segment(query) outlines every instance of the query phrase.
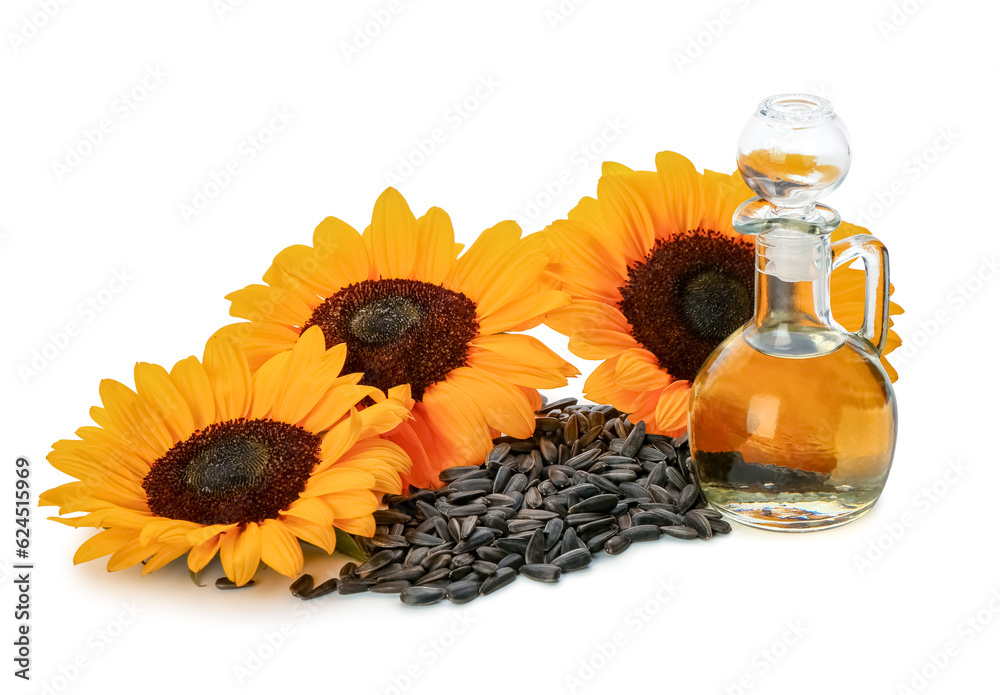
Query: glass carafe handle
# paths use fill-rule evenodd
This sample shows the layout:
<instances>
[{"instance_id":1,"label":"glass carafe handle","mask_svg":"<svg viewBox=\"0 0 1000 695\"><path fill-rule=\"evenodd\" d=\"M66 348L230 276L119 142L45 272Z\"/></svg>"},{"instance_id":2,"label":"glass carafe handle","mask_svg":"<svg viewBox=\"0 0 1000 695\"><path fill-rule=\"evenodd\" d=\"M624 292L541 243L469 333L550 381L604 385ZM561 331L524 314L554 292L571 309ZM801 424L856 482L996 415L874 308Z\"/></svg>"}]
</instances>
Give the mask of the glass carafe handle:
<instances>
[{"instance_id":1,"label":"glass carafe handle","mask_svg":"<svg viewBox=\"0 0 1000 695\"><path fill-rule=\"evenodd\" d=\"M889 275L889 261L887 249L878 239L870 235L856 235L832 243L833 261L834 268L851 262L858 258L862 258L865 268L865 302L864 321L861 328L856 334L870 342L880 356L885 346L888 335L890 290Z\"/></svg>"}]
</instances>

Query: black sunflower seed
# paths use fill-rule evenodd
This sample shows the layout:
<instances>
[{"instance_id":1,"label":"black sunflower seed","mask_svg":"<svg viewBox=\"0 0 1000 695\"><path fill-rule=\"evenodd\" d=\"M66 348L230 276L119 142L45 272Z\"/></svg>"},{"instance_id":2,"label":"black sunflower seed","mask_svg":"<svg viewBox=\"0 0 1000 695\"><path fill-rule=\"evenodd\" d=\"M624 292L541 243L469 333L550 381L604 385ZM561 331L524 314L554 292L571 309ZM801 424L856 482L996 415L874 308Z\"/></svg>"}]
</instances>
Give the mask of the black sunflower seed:
<instances>
[{"instance_id":1,"label":"black sunflower seed","mask_svg":"<svg viewBox=\"0 0 1000 695\"><path fill-rule=\"evenodd\" d=\"M397 559L396 553L392 550L383 550L373 555L365 562L357 568L357 573L362 575L373 572L386 566L393 562ZM441 539L434 539L439 542Z\"/></svg>"},{"instance_id":2,"label":"black sunflower seed","mask_svg":"<svg viewBox=\"0 0 1000 695\"><path fill-rule=\"evenodd\" d=\"M394 581L379 583L368 588L368 591L374 593L399 593L404 589L412 586L411 581L401 580Z\"/></svg>"},{"instance_id":3,"label":"black sunflower seed","mask_svg":"<svg viewBox=\"0 0 1000 695\"><path fill-rule=\"evenodd\" d=\"M556 565L548 564L526 564L520 568L520 574L536 581L548 583L553 583L558 582L562 573L562 569Z\"/></svg>"},{"instance_id":4,"label":"black sunflower seed","mask_svg":"<svg viewBox=\"0 0 1000 695\"><path fill-rule=\"evenodd\" d=\"M471 551L494 540L495 536L492 529L480 527L477 528L464 539L455 546L454 551L457 554Z\"/></svg>"},{"instance_id":5,"label":"black sunflower seed","mask_svg":"<svg viewBox=\"0 0 1000 695\"><path fill-rule=\"evenodd\" d=\"M710 525L714 533L729 534L732 530L732 526L727 521L723 520L710 519Z\"/></svg>"},{"instance_id":6,"label":"black sunflower seed","mask_svg":"<svg viewBox=\"0 0 1000 695\"><path fill-rule=\"evenodd\" d=\"M405 524L411 520L411 516L397 509L386 509L382 510L378 510L373 513L373 517L376 524L383 525L389 525L399 523Z\"/></svg>"},{"instance_id":7,"label":"black sunflower seed","mask_svg":"<svg viewBox=\"0 0 1000 695\"><path fill-rule=\"evenodd\" d=\"M663 535L670 536L676 538L687 540L698 538L698 532L692 528L685 526L661 526L660 529Z\"/></svg>"},{"instance_id":8,"label":"black sunflower seed","mask_svg":"<svg viewBox=\"0 0 1000 695\"><path fill-rule=\"evenodd\" d=\"M480 468L477 466L460 466L443 469L439 475L439 479L444 483L448 483L456 480L467 474L475 471Z\"/></svg>"},{"instance_id":9,"label":"black sunflower seed","mask_svg":"<svg viewBox=\"0 0 1000 695\"><path fill-rule=\"evenodd\" d=\"M481 595L487 595L496 591L508 585L517 579L517 570L510 567L505 567L498 569L481 584L480 591Z\"/></svg>"},{"instance_id":10,"label":"black sunflower seed","mask_svg":"<svg viewBox=\"0 0 1000 695\"><path fill-rule=\"evenodd\" d=\"M617 529L612 528L594 535L584 543L582 540L580 542L592 553L596 553L603 549L607 541L618 533Z\"/></svg>"},{"instance_id":11,"label":"black sunflower seed","mask_svg":"<svg viewBox=\"0 0 1000 695\"><path fill-rule=\"evenodd\" d=\"M623 443L621 451L621 455L631 457L636 455L645 440L646 426L644 421L641 421L633 427Z\"/></svg>"},{"instance_id":12,"label":"black sunflower seed","mask_svg":"<svg viewBox=\"0 0 1000 695\"><path fill-rule=\"evenodd\" d=\"M632 539L621 535L615 535L607 540L604 545L604 551L610 555L618 555L625 551L632 543Z\"/></svg>"},{"instance_id":13,"label":"black sunflower seed","mask_svg":"<svg viewBox=\"0 0 1000 695\"><path fill-rule=\"evenodd\" d=\"M520 569L525 563L523 556L515 553L512 553L498 563L498 569L509 568L514 570L515 572L520 570Z\"/></svg>"},{"instance_id":14,"label":"black sunflower seed","mask_svg":"<svg viewBox=\"0 0 1000 695\"><path fill-rule=\"evenodd\" d=\"M291 584L290 589L291 594L297 598L303 599L314 587L314 579L312 575L308 574L304 574Z\"/></svg>"},{"instance_id":15,"label":"black sunflower seed","mask_svg":"<svg viewBox=\"0 0 1000 695\"><path fill-rule=\"evenodd\" d=\"M303 597L304 600L310 600L323 597L338 591L341 580L337 578L331 578L316 586Z\"/></svg>"},{"instance_id":16,"label":"black sunflower seed","mask_svg":"<svg viewBox=\"0 0 1000 695\"><path fill-rule=\"evenodd\" d=\"M526 547L525 554L525 559L528 564L539 564L544 563L545 545L544 533L542 529L536 529L533 533Z\"/></svg>"},{"instance_id":17,"label":"black sunflower seed","mask_svg":"<svg viewBox=\"0 0 1000 695\"><path fill-rule=\"evenodd\" d=\"M656 541L660 535L660 530L658 526L649 524L632 527L621 531L621 535L628 538L634 542Z\"/></svg>"},{"instance_id":18,"label":"black sunflower seed","mask_svg":"<svg viewBox=\"0 0 1000 695\"><path fill-rule=\"evenodd\" d=\"M684 512L691 508L699 496L699 492L697 487L694 483L690 483L682 490L677 504L679 512Z\"/></svg>"},{"instance_id":19,"label":"black sunflower seed","mask_svg":"<svg viewBox=\"0 0 1000 695\"><path fill-rule=\"evenodd\" d=\"M551 518L546 524L543 530L544 542L544 546L546 551L550 550L561 538L565 527L565 522L559 518Z\"/></svg>"},{"instance_id":20,"label":"black sunflower seed","mask_svg":"<svg viewBox=\"0 0 1000 695\"><path fill-rule=\"evenodd\" d=\"M438 546L446 542L442 538L426 533L419 532L414 530L409 532L405 536L405 540L412 545L421 546Z\"/></svg>"},{"instance_id":21,"label":"black sunflower seed","mask_svg":"<svg viewBox=\"0 0 1000 695\"><path fill-rule=\"evenodd\" d=\"M598 513L608 512L616 506L620 500L619 497L613 494L601 494L585 499L569 508L569 514Z\"/></svg>"},{"instance_id":22,"label":"black sunflower seed","mask_svg":"<svg viewBox=\"0 0 1000 695\"><path fill-rule=\"evenodd\" d=\"M578 548L557 556L550 563L561 568L563 572L567 572L579 570L589 566L592 560L592 554L588 549L582 548Z\"/></svg>"},{"instance_id":23,"label":"black sunflower seed","mask_svg":"<svg viewBox=\"0 0 1000 695\"><path fill-rule=\"evenodd\" d=\"M408 548L409 544L406 538L400 535L376 534L372 538L372 542L376 547L387 548Z\"/></svg>"},{"instance_id":24,"label":"black sunflower seed","mask_svg":"<svg viewBox=\"0 0 1000 695\"><path fill-rule=\"evenodd\" d=\"M498 569L498 565L495 563L483 560L477 560L472 565L474 571L483 576L490 576L496 573Z\"/></svg>"},{"instance_id":25,"label":"black sunflower seed","mask_svg":"<svg viewBox=\"0 0 1000 695\"><path fill-rule=\"evenodd\" d=\"M361 593L368 591L369 587L376 585L375 580L363 579L342 579L337 586L337 592L342 595Z\"/></svg>"},{"instance_id":26,"label":"black sunflower seed","mask_svg":"<svg viewBox=\"0 0 1000 695\"><path fill-rule=\"evenodd\" d=\"M445 591L445 595L452 603L461 604L468 603L476 598L480 595L481 583L469 580L462 580L449 584Z\"/></svg>"},{"instance_id":27,"label":"black sunflower seed","mask_svg":"<svg viewBox=\"0 0 1000 695\"><path fill-rule=\"evenodd\" d=\"M424 606L433 604L443 600L446 594L445 589L441 588L421 586L405 587L400 593L400 599L402 603L412 606Z\"/></svg>"},{"instance_id":28,"label":"black sunflower seed","mask_svg":"<svg viewBox=\"0 0 1000 695\"><path fill-rule=\"evenodd\" d=\"M437 581L443 579L449 578L452 570L446 567L442 567L429 572L415 582L415 586L423 586Z\"/></svg>"}]
</instances>

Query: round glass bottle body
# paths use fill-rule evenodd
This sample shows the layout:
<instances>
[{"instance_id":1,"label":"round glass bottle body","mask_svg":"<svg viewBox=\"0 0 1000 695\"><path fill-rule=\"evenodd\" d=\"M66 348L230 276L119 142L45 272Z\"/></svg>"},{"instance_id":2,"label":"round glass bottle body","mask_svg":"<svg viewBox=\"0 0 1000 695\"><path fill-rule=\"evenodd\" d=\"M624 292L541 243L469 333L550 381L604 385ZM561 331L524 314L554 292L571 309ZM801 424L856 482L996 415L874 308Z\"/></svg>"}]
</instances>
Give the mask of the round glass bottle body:
<instances>
[{"instance_id":1,"label":"round glass bottle body","mask_svg":"<svg viewBox=\"0 0 1000 695\"><path fill-rule=\"evenodd\" d=\"M835 324L830 313L829 295L832 254L829 234L808 234L794 231L757 235L756 313L753 319L723 342L710 356L691 387L690 435L695 474L708 502L727 517L743 524L777 530L805 531L842 525L864 514L877 500L888 476L896 440L896 403L891 383L871 342Z\"/></svg>"}]
</instances>

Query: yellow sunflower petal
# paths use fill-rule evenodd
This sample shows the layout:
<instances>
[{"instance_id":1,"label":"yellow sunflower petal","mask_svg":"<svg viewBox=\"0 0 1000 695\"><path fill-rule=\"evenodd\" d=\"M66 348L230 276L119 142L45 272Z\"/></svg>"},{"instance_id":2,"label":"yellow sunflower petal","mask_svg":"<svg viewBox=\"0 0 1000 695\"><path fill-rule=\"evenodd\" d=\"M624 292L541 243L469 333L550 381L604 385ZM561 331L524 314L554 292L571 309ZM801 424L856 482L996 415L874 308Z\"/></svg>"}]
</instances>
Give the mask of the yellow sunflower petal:
<instances>
[{"instance_id":1,"label":"yellow sunflower petal","mask_svg":"<svg viewBox=\"0 0 1000 695\"><path fill-rule=\"evenodd\" d=\"M700 178L693 164L686 158L674 152L661 152L656 155L656 169L660 186L660 193L670 216L664 220L662 230L658 230L658 236L662 237L687 231L697 229L703 217L703 196Z\"/></svg>"},{"instance_id":2,"label":"yellow sunflower petal","mask_svg":"<svg viewBox=\"0 0 1000 695\"><path fill-rule=\"evenodd\" d=\"M412 278L415 260L418 252L417 221L403 197L394 188L387 188L376 201L371 227L366 231L365 238L368 241L376 277L389 278Z\"/></svg>"},{"instance_id":3,"label":"yellow sunflower petal","mask_svg":"<svg viewBox=\"0 0 1000 695\"><path fill-rule=\"evenodd\" d=\"M277 254L270 268L263 277L264 281L273 286L279 285L293 292L307 305L314 308L326 297L332 295L342 287L342 279L317 257L316 248L299 244L285 248Z\"/></svg>"},{"instance_id":4,"label":"yellow sunflower petal","mask_svg":"<svg viewBox=\"0 0 1000 695\"><path fill-rule=\"evenodd\" d=\"M492 437L480 407L471 396L450 380L433 385L426 391L422 403L424 410L427 414L426 423L441 444L441 449L447 449L449 458L440 466L445 467L454 461L483 461L492 448Z\"/></svg>"},{"instance_id":5,"label":"yellow sunflower petal","mask_svg":"<svg viewBox=\"0 0 1000 695\"><path fill-rule=\"evenodd\" d=\"M284 288L253 284L225 296L231 302L230 315L252 321L260 321L288 326L301 326L311 315L314 308L294 293Z\"/></svg>"},{"instance_id":6,"label":"yellow sunflower petal","mask_svg":"<svg viewBox=\"0 0 1000 695\"><path fill-rule=\"evenodd\" d=\"M414 276L424 282L436 285L441 284L454 265L460 247L456 248L452 224L449 215L439 208L433 206L418 220L417 239L417 256Z\"/></svg>"},{"instance_id":7,"label":"yellow sunflower petal","mask_svg":"<svg viewBox=\"0 0 1000 695\"><path fill-rule=\"evenodd\" d=\"M353 227L334 217L328 217L319 224L314 233L313 242L316 258L323 266L326 272L331 274L331 281L338 289L373 278L371 256L363 237Z\"/></svg>"},{"instance_id":8,"label":"yellow sunflower petal","mask_svg":"<svg viewBox=\"0 0 1000 695\"><path fill-rule=\"evenodd\" d=\"M285 377L280 395L273 403L271 413L273 418L284 422L297 423L306 417L339 378L346 356L346 345L339 344L326 351L325 340L321 327L313 326L303 334L293 349L285 365Z\"/></svg>"},{"instance_id":9,"label":"yellow sunflower petal","mask_svg":"<svg viewBox=\"0 0 1000 695\"><path fill-rule=\"evenodd\" d=\"M378 498L369 490L349 490L327 497L326 502L332 511L335 518L353 518L373 513L379 506ZM332 517L329 524L333 523Z\"/></svg>"},{"instance_id":10,"label":"yellow sunflower petal","mask_svg":"<svg viewBox=\"0 0 1000 695\"><path fill-rule=\"evenodd\" d=\"M252 386L249 366L245 357L234 349L229 341L218 338L211 338L206 345L204 360L205 370L211 384L216 405L217 417L221 422L247 416L252 396Z\"/></svg>"},{"instance_id":11,"label":"yellow sunflower petal","mask_svg":"<svg viewBox=\"0 0 1000 695\"><path fill-rule=\"evenodd\" d=\"M164 518L157 518L147 522L142 526L139 536L140 542L145 545L154 539L168 545L186 544L190 548L189 534L196 529L204 528L203 526L190 521Z\"/></svg>"},{"instance_id":12,"label":"yellow sunflower petal","mask_svg":"<svg viewBox=\"0 0 1000 695\"><path fill-rule=\"evenodd\" d=\"M381 393L376 387L357 385L344 385L325 394L306 417L301 422L301 426L309 431L318 432L326 431L341 421L346 414L354 409L357 404L366 398L373 397Z\"/></svg>"},{"instance_id":13,"label":"yellow sunflower petal","mask_svg":"<svg viewBox=\"0 0 1000 695\"><path fill-rule=\"evenodd\" d=\"M146 363L137 363L134 372L137 393L145 402L150 411L163 423L172 436L172 444L189 436L196 429L191 409L184 397L173 384L167 371L162 366Z\"/></svg>"},{"instance_id":14,"label":"yellow sunflower petal","mask_svg":"<svg viewBox=\"0 0 1000 695\"><path fill-rule=\"evenodd\" d=\"M527 330L541 323L546 313L568 305L571 300L569 295L562 291L556 290L551 290L537 293L531 296L523 297L500 308L491 314L480 318L480 335L488 335L510 331Z\"/></svg>"},{"instance_id":15,"label":"yellow sunflower petal","mask_svg":"<svg viewBox=\"0 0 1000 695\"><path fill-rule=\"evenodd\" d=\"M267 565L276 571L288 577L295 577L301 572L303 565L303 555L299 541L281 522L273 520L266 520L260 524L261 538L261 560Z\"/></svg>"},{"instance_id":16,"label":"yellow sunflower petal","mask_svg":"<svg viewBox=\"0 0 1000 695\"><path fill-rule=\"evenodd\" d=\"M451 378L459 384L468 397L480 403L483 415L489 424L507 434L520 438L530 437L534 431L535 419L531 406L522 392L513 385L489 377L470 368L461 368L452 372Z\"/></svg>"},{"instance_id":17,"label":"yellow sunflower petal","mask_svg":"<svg viewBox=\"0 0 1000 695\"><path fill-rule=\"evenodd\" d=\"M85 541L77 550L73 559L74 564L78 564L111 554L129 542L137 539L137 533L131 529L109 529L100 532Z\"/></svg>"},{"instance_id":18,"label":"yellow sunflower petal","mask_svg":"<svg viewBox=\"0 0 1000 695\"><path fill-rule=\"evenodd\" d=\"M191 548L189 552L187 561L189 570L196 573L202 570L215 556L221 545L224 535L220 533Z\"/></svg>"},{"instance_id":19,"label":"yellow sunflower petal","mask_svg":"<svg viewBox=\"0 0 1000 695\"><path fill-rule=\"evenodd\" d=\"M174 546L166 545L146 562L141 571L142 576L148 574L167 565L174 560L179 558L189 551L190 547L186 545Z\"/></svg>"},{"instance_id":20,"label":"yellow sunflower petal","mask_svg":"<svg viewBox=\"0 0 1000 695\"><path fill-rule=\"evenodd\" d=\"M370 473L354 468L337 467L312 476L305 489L301 494L302 497L316 497L356 489L372 489L375 484L375 477Z\"/></svg>"},{"instance_id":21,"label":"yellow sunflower petal","mask_svg":"<svg viewBox=\"0 0 1000 695\"><path fill-rule=\"evenodd\" d=\"M475 302L489 286L491 279L501 271L495 262L496 258L505 256L508 250L520 240L522 230L514 221L504 221L481 233L476 241L457 261L443 283L446 288L464 294Z\"/></svg>"},{"instance_id":22,"label":"yellow sunflower petal","mask_svg":"<svg viewBox=\"0 0 1000 695\"><path fill-rule=\"evenodd\" d=\"M648 212L640 197L622 179L615 177L602 177L598 185L598 200L601 205L606 231L618 240L627 262L632 263L645 259L653 245L655 237L655 229Z\"/></svg>"},{"instance_id":23,"label":"yellow sunflower petal","mask_svg":"<svg viewBox=\"0 0 1000 695\"><path fill-rule=\"evenodd\" d=\"M224 572L228 578L238 586L242 586L252 579L259 565L261 554L261 533L257 523L248 523L241 528L237 527L229 530L223 538L220 548L220 556Z\"/></svg>"},{"instance_id":24,"label":"yellow sunflower petal","mask_svg":"<svg viewBox=\"0 0 1000 695\"><path fill-rule=\"evenodd\" d=\"M174 386L187 404L192 416L193 429L201 429L215 420L215 404L210 382L202 364L194 356L178 361L170 372L170 378Z\"/></svg>"},{"instance_id":25,"label":"yellow sunflower petal","mask_svg":"<svg viewBox=\"0 0 1000 695\"><path fill-rule=\"evenodd\" d=\"M228 524L217 524L205 526L199 526L189 531L186 538L188 542L194 546L200 545L216 536L221 536L236 526L233 522Z\"/></svg>"},{"instance_id":26,"label":"yellow sunflower petal","mask_svg":"<svg viewBox=\"0 0 1000 695\"><path fill-rule=\"evenodd\" d=\"M123 570L134 566L146 560L153 555L161 550L165 545L158 543L153 543L147 546L142 545L137 538L134 538L117 549L108 560L107 568L109 572L114 572Z\"/></svg>"},{"instance_id":27,"label":"yellow sunflower petal","mask_svg":"<svg viewBox=\"0 0 1000 695\"><path fill-rule=\"evenodd\" d=\"M334 515L327 499L319 499L312 497L300 496L282 512L283 519L287 520L294 517L320 526L328 526L332 524Z\"/></svg>"},{"instance_id":28,"label":"yellow sunflower petal","mask_svg":"<svg viewBox=\"0 0 1000 695\"><path fill-rule=\"evenodd\" d=\"M327 552L332 554L336 548L336 534L333 525L318 525L310 521L296 517L283 517L282 522L289 531L300 539L323 549Z\"/></svg>"},{"instance_id":29,"label":"yellow sunflower petal","mask_svg":"<svg viewBox=\"0 0 1000 695\"><path fill-rule=\"evenodd\" d=\"M334 523L336 527L348 533L365 537L370 537L374 535L376 526L373 517L370 515L349 519L336 519Z\"/></svg>"},{"instance_id":30,"label":"yellow sunflower petal","mask_svg":"<svg viewBox=\"0 0 1000 695\"><path fill-rule=\"evenodd\" d=\"M364 425L360 415L352 408L348 413L348 417L334 427L325 435L321 444L321 464L320 469L325 465L329 465L335 462L352 446L356 443L361 434Z\"/></svg>"},{"instance_id":31,"label":"yellow sunflower petal","mask_svg":"<svg viewBox=\"0 0 1000 695\"><path fill-rule=\"evenodd\" d=\"M135 393L119 382L106 378L100 385L100 395L104 406L103 413L109 420L108 426L112 427L115 433L150 460L154 460L173 445L168 430L160 423L154 422L145 405Z\"/></svg>"},{"instance_id":32,"label":"yellow sunflower petal","mask_svg":"<svg viewBox=\"0 0 1000 695\"><path fill-rule=\"evenodd\" d=\"M256 370L262 364L273 356L289 349L294 345L299 336L299 330L291 327L269 323L259 322L241 322L222 327L212 337L229 341L238 346L245 356L251 370Z\"/></svg>"},{"instance_id":33,"label":"yellow sunflower petal","mask_svg":"<svg viewBox=\"0 0 1000 695\"><path fill-rule=\"evenodd\" d=\"M252 402L249 417L255 419L267 417L281 395L282 388L291 354L290 350L275 355L262 364L252 375Z\"/></svg>"}]
</instances>

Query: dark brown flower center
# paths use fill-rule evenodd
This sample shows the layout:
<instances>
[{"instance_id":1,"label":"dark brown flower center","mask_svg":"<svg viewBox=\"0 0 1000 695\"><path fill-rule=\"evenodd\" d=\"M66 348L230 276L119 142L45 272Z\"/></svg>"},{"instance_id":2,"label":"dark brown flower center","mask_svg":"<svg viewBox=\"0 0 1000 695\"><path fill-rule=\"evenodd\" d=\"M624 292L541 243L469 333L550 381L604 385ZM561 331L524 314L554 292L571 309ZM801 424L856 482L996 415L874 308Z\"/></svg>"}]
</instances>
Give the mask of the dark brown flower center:
<instances>
[{"instance_id":1,"label":"dark brown flower center","mask_svg":"<svg viewBox=\"0 0 1000 695\"><path fill-rule=\"evenodd\" d=\"M269 420L249 420L239 419L211 425L174 446L155 462L143 481L150 510L158 516L204 524L260 522L275 517L297 499L319 459L320 437L295 425Z\"/></svg>"},{"instance_id":2,"label":"dark brown flower center","mask_svg":"<svg viewBox=\"0 0 1000 695\"><path fill-rule=\"evenodd\" d=\"M656 356L661 366L677 379L691 380L695 377L703 362L718 344L752 317L754 300L754 248L752 243L740 241L711 230L698 229L667 240L659 240L644 261L632 265L628 270L628 281L620 290L622 297L619 307L631 326L633 335L640 344Z\"/></svg>"},{"instance_id":3,"label":"dark brown flower center","mask_svg":"<svg viewBox=\"0 0 1000 695\"><path fill-rule=\"evenodd\" d=\"M317 324L322 328L328 348L341 342L347 345L346 373L364 373L363 383L384 390L403 384L410 384L413 397L419 402L428 386L444 379L449 372L466 364L468 344L478 333L475 303L462 294L425 282L402 279L365 280L344 288L320 304L302 330Z\"/></svg>"}]
</instances>

